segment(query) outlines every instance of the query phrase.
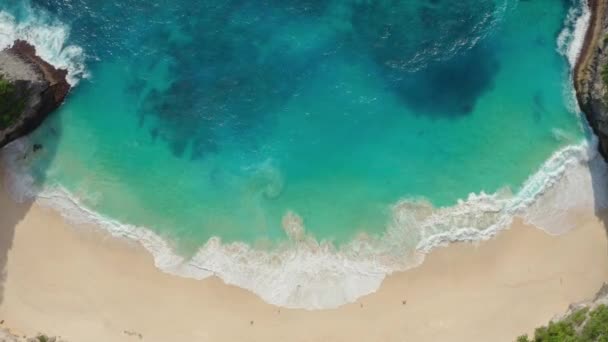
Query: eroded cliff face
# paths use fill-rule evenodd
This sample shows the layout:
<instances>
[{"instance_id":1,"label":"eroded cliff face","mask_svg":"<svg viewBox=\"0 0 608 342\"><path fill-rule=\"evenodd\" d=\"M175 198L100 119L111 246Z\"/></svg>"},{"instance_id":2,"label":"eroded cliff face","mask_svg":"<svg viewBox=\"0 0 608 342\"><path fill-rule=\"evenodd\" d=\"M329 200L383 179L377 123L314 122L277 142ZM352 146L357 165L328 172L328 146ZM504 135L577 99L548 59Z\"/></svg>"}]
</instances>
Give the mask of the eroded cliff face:
<instances>
[{"instance_id":1,"label":"eroded cliff face","mask_svg":"<svg viewBox=\"0 0 608 342\"><path fill-rule=\"evenodd\" d=\"M608 5L606 0L588 0L592 14L584 45L574 72L574 82L577 93L577 98L581 109L585 114L588 121L595 134L598 136L600 153L608 160Z\"/></svg>"},{"instance_id":2,"label":"eroded cliff face","mask_svg":"<svg viewBox=\"0 0 608 342\"><path fill-rule=\"evenodd\" d=\"M70 86L66 79L67 71L55 68L36 55L35 48L26 42L17 40L10 49L0 51L0 148L14 140L30 133L40 125L48 115L60 105L69 91Z\"/></svg>"}]
</instances>

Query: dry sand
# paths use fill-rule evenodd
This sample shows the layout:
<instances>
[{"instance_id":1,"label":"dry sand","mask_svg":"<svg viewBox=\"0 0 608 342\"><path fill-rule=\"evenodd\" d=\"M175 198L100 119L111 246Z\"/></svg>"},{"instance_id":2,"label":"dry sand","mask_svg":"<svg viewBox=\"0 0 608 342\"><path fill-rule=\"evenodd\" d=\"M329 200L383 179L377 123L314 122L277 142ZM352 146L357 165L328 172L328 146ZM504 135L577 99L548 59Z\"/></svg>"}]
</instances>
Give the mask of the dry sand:
<instances>
[{"instance_id":1,"label":"dry sand","mask_svg":"<svg viewBox=\"0 0 608 342\"><path fill-rule=\"evenodd\" d=\"M377 292L337 309L314 311L282 309L265 303L250 292L225 284L216 278L199 281L172 276L155 269L149 254L134 243L112 238L92 227L71 227L55 211L32 204L14 204L3 190L0 194L0 264L4 269L0 290L0 320L14 332L31 335L42 332L63 337L70 341L265 341L510 341L566 310L570 303L590 298L608 278L608 248L604 223L593 215L582 215L577 229L556 238L519 222L493 240L477 244L459 243L433 251L419 268L389 276Z\"/></svg>"}]
</instances>

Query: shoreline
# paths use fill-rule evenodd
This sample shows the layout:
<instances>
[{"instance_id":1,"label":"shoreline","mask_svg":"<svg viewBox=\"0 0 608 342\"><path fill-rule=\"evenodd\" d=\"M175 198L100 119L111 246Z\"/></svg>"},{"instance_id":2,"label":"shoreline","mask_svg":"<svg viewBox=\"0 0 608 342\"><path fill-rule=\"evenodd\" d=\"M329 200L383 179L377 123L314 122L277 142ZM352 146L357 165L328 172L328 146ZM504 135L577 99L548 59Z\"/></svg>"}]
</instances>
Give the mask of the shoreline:
<instances>
[{"instance_id":1,"label":"shoreline","mask_svg":"<svg viewBox=\"0 0 608 342\"><path fill-rule=\"evenodd\" d=\"M471 214L484 213L480 206L497 206L501 208L498 216L491 216L492 223L479 229L454 229L443 234L437 234L419 244L415 251L392 257L389 249L387 254L381 254L384 250L366 250L365 247L373 247L373 242L389 245L390 232L367 245L368 240L355 240L343 250L305 236L294 245L288 243L275 250L259 250L245 243L226 243L212 239L189 259L174 252L170 241L148 229L124 224L106 217L81 205L78 199L64 189L46 189L35 195L28 186L25 193L21 187L22 173L11 164L10 158L23 159L24 155L8 153L11 157L4 160L11 166L5 169L13 197L23 201L34 196L36 205L56 211L68 224L82 225L86 224L113 238L123 239L142 247L152 257L155 268L169 275L198 280L217 277L227 284L247 290L271 305L286 308L312 310L324 310L338 308L377 291L388 276L417 269L432 251L457 243L483 243L508 230L513 220L519 217L550 235L559 235L573 228L572 219L560 214L559 219L539 220L538 211L584 211L594 206L594 197L608 198L608 194L598 193L593 183L607 177L596 170L606 166L600 158L595 156L593 146L584 141L575 145L569 145L555 152L526 182L516 195L505 200L496 199L496 194L473 194L457 206L440 209L429 218L443 220L447 223L465 213ZM573 200L568 203L558 203L557 207L552 206L554 197L569 192ZM7 149L15 147L29 153L28 145L18 142Z\"/></svg>"},{"instance_id":2,"label":"shoreline","mask_svg":"<svg viewBox=\"0 0 608 342\"><path fill-rule=\"evenodd\" d=\"M457 341L480 340L511 341L567 309L569 304L590 298L608 278L608 247L605 224L591 213L577 215L577 228L563 235L551 236L518 220L495 238L477 244L457 243L433 250L420 267L388 276L378 291L338 308L318 311L280 308L264 302L252 292L223 283L217 276L202 280L187 279L164 273L154 267L151 255L140 246L124 239L117 239L92 227L77 227L70 225L55 211L33 203L15 204L3 190L0 199L0 208L11 215L0 217L0 244L9 246L4 274L6 278L1 293L0 318L11 331L32 336L39 332L61 336L69 341L135 341L140 333L145 341L191 340L228 341L240 340L255 341L293 340L354 341L446 340Z\"/></svg>"},{"instance_id":3,"label":"shoreline","mask_svg":"<svg viewBox=\"0 0 608 342\"><path fill-rule=\"evenodd\" d=\"M166 273L155 267L152 255L137 243L90 226L73 226L54 210L35 203L15 204L8 197L2 181L0 188L0 210L10 214L0 218L0 226L5 230L0 237L0 245L5 246L7 255L0 258L4 271L0 294L0 318L11 331L32 336L39 331L64 337L71 341L131 341L204 340L217 341L246 340L251 341L300 340L347 341L368 340L399 341L404 339L465 341L472 340L512 341L567 309L568 304L590 298L608 278L608 243L606 235L608 212L597 217L591 209L569 213L575 228L555 237L519 219L478 242L452 242L446 247L434 247L419 266L387 275L377 290L340 307L318 311L282 308L267 303L249 290L226 284L215 275L203 280L188 279ZM589 0L591 18L573 75L578 102L582 93L578 86L597 39L598 13L605 5L604 1Z\"/></svg>"},{"instance_id":4,"label":"shoreline","mask_svg":"<svg viewBox=\"0 0 608 342\"><path fill-rule=\"evenodd\" d=\"M38 198L46 205L56 208L70 221L94 223L114 236L131 239L140 243L153 255L155 266L170 274L201 280L212 275L219 276L225 282L251 291L267 302L275 305L310 309L328 309L354 302L360 297L377 291L387 275L399 272L407 272L418 267L429 251L444 245L461 241L486 241L505 230L515 216L526 216L528 207L542 199L555 182L559 182L574 164L587 162L589 148L583 143L564 147L552 155L537 171L532 174L515 196L508 199L500 198L500 194L473 193L454 206L440 209L422 208L434 212L428 217L422 218L414 228L431 226L427 235L426 228L420 228L422 240L408 258L397 258L392 255L403 256L401 243L395 248L395 238L400 243L404 232L399 231L413 228L397 226L378 238L355 240L343 251L302 234L304 242L298 243L298 247L268 252L259 251L247 244L233 243L222 244L218 239L212 239L196 253L193 258L187 260L173 251L170 240L165 240L151 230L120 223L84 207L69 192L56 189L39 194ZM535 224L549 233L556 234L568 230L555 222L551 224ZM409 201L403 207L406 212L402 214L399 201L394 207L395 217L411 215ZM433 225L454 227L441 234L433 233ZM484 223L477 227L477 221Z\"/></svg>"}]
</instances>

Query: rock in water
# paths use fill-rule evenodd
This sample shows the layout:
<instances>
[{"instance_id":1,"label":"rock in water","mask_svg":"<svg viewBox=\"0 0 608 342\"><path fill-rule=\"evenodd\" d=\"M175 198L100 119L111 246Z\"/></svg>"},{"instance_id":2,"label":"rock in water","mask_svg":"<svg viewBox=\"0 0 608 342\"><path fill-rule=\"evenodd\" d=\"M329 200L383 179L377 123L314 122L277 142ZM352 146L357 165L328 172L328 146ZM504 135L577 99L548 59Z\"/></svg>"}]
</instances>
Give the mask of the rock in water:
<instances>
[{"instance_id":1,"label":"rock in water","mask_svg":"<svg viewBox=\"0 0 608 342\"><path fill-rule=\"evenodd\" d=\"M66 79L67 71L56 68L36 55L35 47L24 41L18 39L11 47L0 52L0 148L14 140L30 133L38 127L50 113L60 105L70 90L70 86Z\"/></svg>"}]
</instances>

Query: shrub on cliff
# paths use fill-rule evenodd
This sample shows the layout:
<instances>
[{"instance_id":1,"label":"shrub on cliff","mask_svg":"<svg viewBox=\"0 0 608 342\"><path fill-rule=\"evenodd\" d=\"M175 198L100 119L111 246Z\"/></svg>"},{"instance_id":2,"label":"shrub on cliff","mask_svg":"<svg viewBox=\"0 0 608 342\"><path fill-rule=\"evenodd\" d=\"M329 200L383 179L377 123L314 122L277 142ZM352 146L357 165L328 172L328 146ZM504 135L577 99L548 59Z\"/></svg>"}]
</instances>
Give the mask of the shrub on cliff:
<instances>
[{"instance_id":1,"label":"shrub on cliff","mask_svg":"<svg viewBox=\"0 0 608 342\"><path fill-rule=\"evenodd\" d=\"M5 94L13 90L11 89L13 88L10 82L6 80L2 77L0 75L0 94Z\"/></svg>"},{"instance_id":2,"label":"shrub on cliff","mask_svg":"<svg viewBox=\"0 0 608 342\"><path fill-rule=\"evenodd\" d=\"M560 321L552 322L547 326L536 329L533 338L523 335L517 338L517 342L608 342L608 307L604 305L600 305L589 313L588 307L576 311Z\"/></svg>"},{"instance_id":3,"label":"shrub on cliff","mask_svg":"<svg viewBox=\"0 0 608 342\"><path fill-rule=\"evenodd\" d=\"M608 65L604 65L601 72L601 76L604 83L604 85L608 86Z\"/></svg>"},{"instance_id":4,"label":"shrub on cliff","mask_svg":"<svg viewBox=\"0 0 608 342\"><path fill-rule=\"evenodd\" d=\"M583 341L608 341L608 307L604 305L600 305L598 308L591 312L589 320L582 329L582 333Z\"/></svg>"},{"instance_id":5,"label":"shrub on cliff","mask_svg":"<svg viewBox=\"0 0 608 342\"><path fill-rule=\"evenodd\" d=\"M0 129L6 128L16 120L22 112L25 107L26 99L18 95L14 85L0 76Z\"/></svg>"}]
</instances>

